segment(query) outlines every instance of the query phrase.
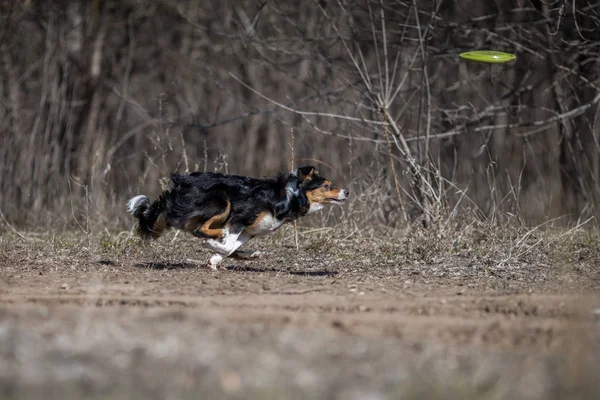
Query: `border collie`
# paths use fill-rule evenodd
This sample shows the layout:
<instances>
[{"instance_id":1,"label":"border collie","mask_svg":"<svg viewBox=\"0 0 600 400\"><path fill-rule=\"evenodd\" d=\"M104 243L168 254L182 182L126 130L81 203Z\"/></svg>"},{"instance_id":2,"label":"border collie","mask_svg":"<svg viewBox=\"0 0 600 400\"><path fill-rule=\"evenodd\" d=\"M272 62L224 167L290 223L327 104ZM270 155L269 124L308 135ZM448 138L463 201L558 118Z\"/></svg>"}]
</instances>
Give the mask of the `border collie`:
<instances>
[{"instance_id":1,"label":"border collie","mask_svg":"<svg viewBox=\"0 0 600 400\"><path fill-rule=\"evenodd\" d=\"M135 196L127 202L128 211L138 220L137 233L144 239L156 239L166 230L173 228L179 229L205 240L205 245L217 253L210 258L209 265L214 270L225 257L232 256L243 258L256 256L259 252L239 252L238 248L255 236L271 234L284 224L322 209L327 204L342 204L349 196L349 190L336 188L312 166L305 166L288 173L283 173L273 178L257 178L208 172L196 172L184 175L172 173L170 177L172 182L171 189L164 191L156 201L150 203L148 197L144 195Z\"/></svg>"}]
</instances>

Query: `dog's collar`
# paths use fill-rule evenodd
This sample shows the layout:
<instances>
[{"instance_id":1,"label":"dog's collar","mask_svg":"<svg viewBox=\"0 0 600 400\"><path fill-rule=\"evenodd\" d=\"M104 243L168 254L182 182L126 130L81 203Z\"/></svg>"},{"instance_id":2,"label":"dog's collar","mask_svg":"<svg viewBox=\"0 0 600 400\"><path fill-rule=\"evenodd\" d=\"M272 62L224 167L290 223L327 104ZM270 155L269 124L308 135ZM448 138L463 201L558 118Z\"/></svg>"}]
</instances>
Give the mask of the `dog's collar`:
<instances>
[{"instance_id":1,"label":"dog's collar","mask_svg":"<svg viewBox=\"0 0 600 400\"><path fill-rule=\"evenodd\" d=\"M309 208L310 208L308 200L306 196L302 194L297 194L299 195L295 196L298 204L298 208L301 214L304 215L308 212Z\"/></svg>"}]
</instances>

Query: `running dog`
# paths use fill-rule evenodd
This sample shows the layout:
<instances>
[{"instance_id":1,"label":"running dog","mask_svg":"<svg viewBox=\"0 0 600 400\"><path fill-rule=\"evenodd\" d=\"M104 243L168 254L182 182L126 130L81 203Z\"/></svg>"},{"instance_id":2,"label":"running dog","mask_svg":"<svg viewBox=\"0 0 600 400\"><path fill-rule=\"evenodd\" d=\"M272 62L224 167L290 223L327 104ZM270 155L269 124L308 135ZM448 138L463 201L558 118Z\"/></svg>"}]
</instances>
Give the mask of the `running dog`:
<instances>
[{"instance_id":1,"label":"running dog","mask_svg":"<svg viewBox=\"0 0 600 400\"><path fill-rule=\"evenodd\" d=\"M128 211L138 220L137 233L144 239L156 239L165 231L171 228L179 229L205 240L205 245L217 253L210 258L209 266L215 270L225 257L234 256L241 258L249 258L258 252L239 252L238 248L255 236L272 234L284 224L320 210L327 204L342 204L349 196L349 190L336 188L329 180L321 176L313 166L305 166L288 173L283 173L273 178L257 178L208 172L196 172L183 175L171 173L172 188L161 193L159 199L151 203L146 195L137 195L127 202Z\"/></svg>"}]
</instances>

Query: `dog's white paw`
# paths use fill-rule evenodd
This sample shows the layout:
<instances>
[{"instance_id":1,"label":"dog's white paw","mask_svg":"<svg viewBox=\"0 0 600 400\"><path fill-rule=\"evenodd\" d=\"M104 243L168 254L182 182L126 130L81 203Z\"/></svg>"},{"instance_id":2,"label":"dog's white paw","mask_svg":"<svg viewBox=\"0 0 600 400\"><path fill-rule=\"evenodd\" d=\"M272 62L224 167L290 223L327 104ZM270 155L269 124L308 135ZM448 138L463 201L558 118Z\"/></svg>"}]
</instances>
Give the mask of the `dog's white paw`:
<instances>
[{"instance_id":1,"label":"dog's white paw","mask_svg":"<svg viewBox=\"0 0 600 400\"><path fill-rule=\"evenodd\" d=\"M223 257L221 255L217 254L216 254L212 256L209 261L209 267L214 270L217 270L217 266L223 261Z\"/></svg>"},{"instance_id":2,"label":"dog's white paw","mask_svg":"<svg viewBox=\"0 0 600 400\"><path fill-rule=\"evenodd\" d=\"M250 251L251 254L250 254L249 258L255 258L257 259L262 258L262 254L263 255L261 251L255 250L257 251Z\"/></svg>"}]
</instances>

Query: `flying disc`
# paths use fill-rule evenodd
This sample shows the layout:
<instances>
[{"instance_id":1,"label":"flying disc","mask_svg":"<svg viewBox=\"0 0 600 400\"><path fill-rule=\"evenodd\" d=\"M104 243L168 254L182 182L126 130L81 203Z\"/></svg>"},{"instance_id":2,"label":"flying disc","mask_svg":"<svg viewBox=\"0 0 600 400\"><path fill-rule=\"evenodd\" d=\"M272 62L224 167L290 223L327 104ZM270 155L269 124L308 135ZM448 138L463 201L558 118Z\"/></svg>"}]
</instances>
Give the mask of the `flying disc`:
<instances>
[{"instance_id":1,"label":"flying disc","mask_svg":"<svg viewBox=\"0 0 600 400\"><path fill-rule=\"evenodd\" d=\"M470 61L488 63L503 63L515 60L516 59L516 55L509 53L501 52L497 51L484 50L480 51L473 51L462 53L458 56L465 60Z\"/></svg>"}]
</instances>

